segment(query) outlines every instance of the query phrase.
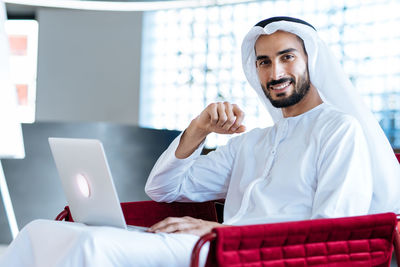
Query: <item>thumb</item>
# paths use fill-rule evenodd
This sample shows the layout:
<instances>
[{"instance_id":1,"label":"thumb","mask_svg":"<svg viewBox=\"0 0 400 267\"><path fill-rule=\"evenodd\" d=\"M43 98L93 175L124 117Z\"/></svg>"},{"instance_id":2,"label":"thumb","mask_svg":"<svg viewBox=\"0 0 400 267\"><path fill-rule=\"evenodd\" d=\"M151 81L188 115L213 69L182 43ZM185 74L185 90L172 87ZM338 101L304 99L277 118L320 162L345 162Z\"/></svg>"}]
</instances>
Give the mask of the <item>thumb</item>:
<instances>
[{"instance_id":1,"label":"thumb","mask_svg":"<svg viewBox=\"0 0 400 267\"><path fill-rule=\"evenodd\" d=\"M242 133L246 131L246 126L242 125L240 126L236 129L235 133Z\"/></svg>"}]
</instances>

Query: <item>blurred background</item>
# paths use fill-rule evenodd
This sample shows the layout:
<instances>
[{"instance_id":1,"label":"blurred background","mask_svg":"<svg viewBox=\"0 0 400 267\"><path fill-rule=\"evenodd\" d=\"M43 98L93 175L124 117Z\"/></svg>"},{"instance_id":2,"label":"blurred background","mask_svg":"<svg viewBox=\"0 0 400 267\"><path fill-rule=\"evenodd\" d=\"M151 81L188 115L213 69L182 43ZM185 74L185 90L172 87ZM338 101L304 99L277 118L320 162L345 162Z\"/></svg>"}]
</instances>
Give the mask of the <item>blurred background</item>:
<instances>
[{"instance_id":1,"label":"blurred background","mask_svg":"<svg viewBox=\"0 0 400 267\"><path fill-rule=\"evenodd\" d=\"M103 141L121 202L148 199L143 190L146 179L157 158L179 132L208 104L215 101L230 101L238 104L246 113L245 125L249 129L271 125L271 119L246 81L241 66L240 47L242 39L249 29L259 21L268 17L281 15L298 17L311 23L330 47L376 117L395 150L400 149L400 15L400 2L395 0L278 0L256 1L224 0L202 1L81 1L75 0L17 1L5 0L8 20L5 25L10 47L10 73L18 99L17 119L21 122L26 155L24 159L4 159L2 162L19 228L36 218L53 219L63 208L66 203L47 141L48 136L95 138ZM2 204L0 214L0 243L9 243L12 238ZM229 137L214 136L207 139L207 147L212 148L225 143Z\"/></svg>"}]
</instances>

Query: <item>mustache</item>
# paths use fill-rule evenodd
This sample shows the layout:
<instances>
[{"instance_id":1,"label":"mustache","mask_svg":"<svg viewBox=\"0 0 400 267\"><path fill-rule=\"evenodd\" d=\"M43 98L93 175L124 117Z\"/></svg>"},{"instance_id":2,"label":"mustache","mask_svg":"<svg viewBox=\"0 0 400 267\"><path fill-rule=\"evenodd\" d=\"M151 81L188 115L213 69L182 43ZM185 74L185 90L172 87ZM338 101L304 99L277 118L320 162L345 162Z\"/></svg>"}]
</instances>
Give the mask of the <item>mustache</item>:
<instances>
[{"instance_id":1,"label":"mustache","mask_svg":"<svg viewBox=\"0 0 400 267\"><path fill-rule=\"evenodd\" d=\"M289 77L287 78L282 78L278 80L272 80L266 84L267 88L269 88L271 86L282 83L288 82L292 82L294 85L295 81L294 78Z\"/></svg>"}]
</instances>

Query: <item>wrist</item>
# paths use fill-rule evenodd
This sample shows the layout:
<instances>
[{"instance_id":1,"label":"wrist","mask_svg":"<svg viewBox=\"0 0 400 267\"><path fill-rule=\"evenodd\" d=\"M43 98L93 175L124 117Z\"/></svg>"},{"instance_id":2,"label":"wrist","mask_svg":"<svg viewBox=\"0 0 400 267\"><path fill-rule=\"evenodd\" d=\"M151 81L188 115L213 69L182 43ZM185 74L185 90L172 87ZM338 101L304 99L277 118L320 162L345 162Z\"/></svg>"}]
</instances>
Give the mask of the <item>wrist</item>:
<instances>
[{"instance_id":1,"label":"wrist","mask_svg":"<svg viewBox=\"0 0 400 267\"><path fill-rule=\"evenodd\" d=\"M197 122L197 118L195 119L193 119L186 130L187 137L188 136L189 136L198 140L201 142L207 137L207 135L211 133L211 132L199 126Z\"/></svg>"},{"instance_id":2,"label":"wrist","mask_svg":"<svg viewBox=\"0 0 400 267\"><path fill-rule=\"evenodd\" d=\"M175 156L179 159L183 159L189 157L199 146L205 139L208 134L208 132L201 129L201 128L197 127L196 122L193 120L188 127L183 133L178 146L175 152Z\"/></svg>"}]
</instances>

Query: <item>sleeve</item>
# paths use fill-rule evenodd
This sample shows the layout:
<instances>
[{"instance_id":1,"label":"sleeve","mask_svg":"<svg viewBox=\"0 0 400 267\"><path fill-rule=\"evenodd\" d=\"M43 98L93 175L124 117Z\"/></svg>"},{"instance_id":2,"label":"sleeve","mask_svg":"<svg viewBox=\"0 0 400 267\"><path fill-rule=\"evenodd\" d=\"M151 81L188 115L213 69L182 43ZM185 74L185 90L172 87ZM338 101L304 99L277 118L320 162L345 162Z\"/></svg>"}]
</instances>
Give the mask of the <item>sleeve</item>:
<instances>
[{"instance_id":1,"label":"sleeve","mask_svg":"<svg viewBox=\"0 0 400 267\"><path fill-rule=\"evenodd\" d=\"M351 117L345 117L346 119L328 126L329 131L322 131L321 139L325 140L321 144L321 149L317 164L317 186L314 198L312 213L312 218L335 217L340 217L353 216L367 214L371 204L373 188L373 182L369 154L368 147L361 127L357 121Z\"/></svg>"},{"instance_id":2,"label":"sleeve","mask_svg":"<svg viewBox=\"0 0 400 267\"><path fill-rule=\"evenodd\" d=\"M225 198L229 182L233 161L231 142L206 155L200 155L203 147L204 143L199 146L188 158L182 159L175 158L175 153L180 141L182 134L175 139L164 153L160 157L153 168L150 174L145 187L145 191L150 198L159 202L171 202L175 201L184 202L200 202L217 199Z\"/></svg>"}]
</instances>

